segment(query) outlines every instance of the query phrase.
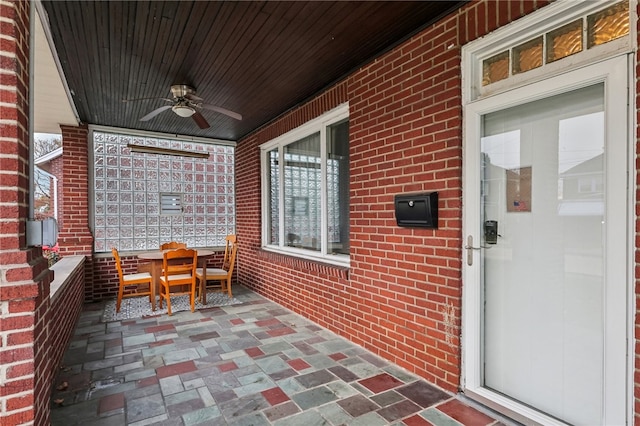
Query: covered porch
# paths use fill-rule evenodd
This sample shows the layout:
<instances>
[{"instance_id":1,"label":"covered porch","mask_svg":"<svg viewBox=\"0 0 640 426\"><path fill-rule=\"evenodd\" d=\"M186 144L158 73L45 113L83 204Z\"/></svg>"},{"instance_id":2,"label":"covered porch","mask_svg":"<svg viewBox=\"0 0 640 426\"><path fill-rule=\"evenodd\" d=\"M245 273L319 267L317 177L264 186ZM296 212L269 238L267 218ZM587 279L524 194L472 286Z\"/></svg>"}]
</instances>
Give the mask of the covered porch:
<instances>
[{"instance_id":1,"label":"covered porch","mask_svg":"<svg viewBox=\"0 0 640 426\"><path fill-rule=\"evenodd\" d=\"M51 421L52 425L240 425L410 425L501 425L496 417L453 394L445 391L242 286L234 286L234 295L241 304L182 312L109 322L103 321L105 302L85 304L72 336L56 378L51 399Z\"/></svg>"}]
</instances>

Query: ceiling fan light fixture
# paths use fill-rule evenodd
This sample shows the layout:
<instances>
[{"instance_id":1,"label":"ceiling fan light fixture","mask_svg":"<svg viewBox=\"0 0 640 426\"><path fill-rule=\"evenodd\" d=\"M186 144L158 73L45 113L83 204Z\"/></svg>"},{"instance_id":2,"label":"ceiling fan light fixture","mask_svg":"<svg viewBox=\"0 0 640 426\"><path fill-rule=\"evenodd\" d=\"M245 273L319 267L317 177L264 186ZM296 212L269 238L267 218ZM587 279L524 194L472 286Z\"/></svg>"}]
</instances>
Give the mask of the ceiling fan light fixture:
<instances>
[{"instance_id":1,"label":"ceiling fan light fixture","mask_svg":"<svg viewBox=\"0 0 640 426\"><path fill-rule=\"evenodd\" d=\"M172 109L176 114L182 117L191 117L196 112L195 109L190 106L177 104L179 105L173 105Z\"/></svg>"}]
</instances>

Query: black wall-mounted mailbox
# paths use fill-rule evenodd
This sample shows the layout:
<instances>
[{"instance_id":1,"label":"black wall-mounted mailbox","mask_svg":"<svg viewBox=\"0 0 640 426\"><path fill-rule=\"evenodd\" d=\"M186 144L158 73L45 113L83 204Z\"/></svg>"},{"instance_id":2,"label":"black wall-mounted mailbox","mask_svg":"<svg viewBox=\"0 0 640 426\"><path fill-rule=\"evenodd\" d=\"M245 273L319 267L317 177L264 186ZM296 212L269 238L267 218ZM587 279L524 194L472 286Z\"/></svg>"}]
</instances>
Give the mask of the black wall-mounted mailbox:
<instances>
[{"instance_id":1,"label":"black wall-mounted mailbox","mask_svg":"<svg viewBox=\"0 0 640 426\"><path fill-rule=\"evenodd\" d=\"M437 228L438 220L438 192L432 192L430 193L395 195L395 213L398 226L411 227L416 227Z\"/></svg>"}]
</instances>

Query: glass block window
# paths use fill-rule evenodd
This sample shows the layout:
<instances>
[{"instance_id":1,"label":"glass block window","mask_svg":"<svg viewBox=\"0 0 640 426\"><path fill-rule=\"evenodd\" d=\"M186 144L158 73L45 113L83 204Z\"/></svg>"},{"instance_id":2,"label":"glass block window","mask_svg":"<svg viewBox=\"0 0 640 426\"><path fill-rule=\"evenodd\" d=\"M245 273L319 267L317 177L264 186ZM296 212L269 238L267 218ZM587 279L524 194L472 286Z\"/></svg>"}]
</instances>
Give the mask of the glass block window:
<instances>
[{"instance_id":1,"label":"glass block window","mask_svg":"<svg viewBox=\"0 0 640 426\"><path fill-rule=\"evenodd\" d=\"M559 13L551 18L553 25L539 25L548 29L543 32L535 27L531 27L519 33L515 30L510 36L504 37L510 41L500 44L500 50L488 50L483 56L478 58L479 62L481 75L476 77L479 87L489 87L494 83L507 81L512 76L526 73L571 56L583 55L585 62L600 53L593 53L589 50L598 48L624 38L630 39L630 22L629 1L615 2L558 2ZM632 46L629 40L624 40L620 45ZM616 52L617 48L613 47L607 51L600 51L607 55L609 51ZM574 60L572 66L577 66L580 60ZM512 46L505 50L505 44ZM554 8L554 4L546 8ZM508 82L501 85L509 85Z\"/></svg>"},{"instance_id":2,"label":"glass block window","mask_svg":"<svg viewBox=\"0 0 640 426\"><path fill-rule=\"evenodd\" d=\"M144 250L157 249L161 243L172 241L183 241L190 247L211 247L223 245L225 236L235 232L234 146L222 145L93 131L93 150L94 168L93 173L94 191L93 204L95 252L109 252L112 246L122 250ZM208 159L150 153L131 152L127 144L156 147L186 151L202 151L210 154Z\"/></svg>"},{"instance_id":3,"label":"glass block window","mask_svg":"<svg viewBox=\"0 0 640 426\"><path fill-rule=\"evenodd\" d=\"M262 149L263 199L263 245L274 250L281 250L304 257L323 258L338 263L347 263L349 250L349 170L348 109L345 105L264 145Z\"/></svg>"}]
</instances>

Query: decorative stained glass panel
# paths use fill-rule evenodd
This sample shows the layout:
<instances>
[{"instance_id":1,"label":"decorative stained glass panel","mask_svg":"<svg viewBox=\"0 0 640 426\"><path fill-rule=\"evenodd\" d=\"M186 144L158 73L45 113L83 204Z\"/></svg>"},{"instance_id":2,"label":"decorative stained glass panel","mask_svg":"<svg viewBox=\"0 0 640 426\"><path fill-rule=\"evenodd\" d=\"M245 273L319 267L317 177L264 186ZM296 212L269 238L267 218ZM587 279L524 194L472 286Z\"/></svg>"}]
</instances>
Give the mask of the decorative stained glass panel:
<instances>
[{"instance_id":1,"label":"decorative stained glass panel","mask_svg":"<svg viewBox=\"0 0 640 426\"><path fill-rule=\"evenodd\" d=\"M523 72L525 72L543 65L543 38L541 36L513 48L513 74L517 74Z\"/></svg>"},{"instance_id":2,"label":"decorative stained glass panel","mask_svg":"<svg viewBox=\"0 0 640 426\"><path fill-rule=\"evenodd\" d=\"M547 63L555 61L582 51L583 49L582 35L583 31L583 23L582 19L579 19L550 32L546 35L547 45L546 49L547 59Z\"/></svg>"},{"instance_id":3,"label":"decorative stained glass panel","mask_svg":"<svg viewBox=\"0 0 640 426\"><path fill-rule=\"evenodd\" d=\"M615 39L625 36L629 34L629 6L627 1L623 1L597 13L591 15L587 17L588 27L588 34L587 38L588 42L588 48L598 45L603 44Z\"/></svg>"},{"instance_id":4,"label":"decorative stained glass panel","mask_svg":"<svg viewBox=\"0 0 640 426\"><path fill-rule=\"evenodd\" d=\"M509 77L509 51L506 51L488 58L483 61L483 74L482 85L485 86L498 81L505 79Z\"/></svg>"}]
</instances>

